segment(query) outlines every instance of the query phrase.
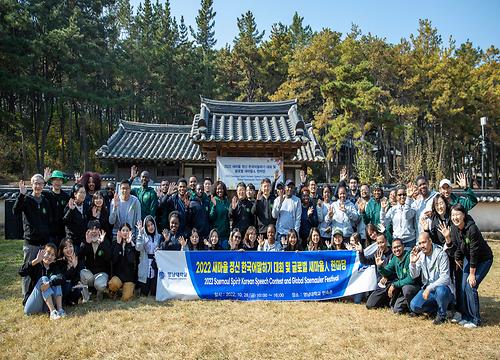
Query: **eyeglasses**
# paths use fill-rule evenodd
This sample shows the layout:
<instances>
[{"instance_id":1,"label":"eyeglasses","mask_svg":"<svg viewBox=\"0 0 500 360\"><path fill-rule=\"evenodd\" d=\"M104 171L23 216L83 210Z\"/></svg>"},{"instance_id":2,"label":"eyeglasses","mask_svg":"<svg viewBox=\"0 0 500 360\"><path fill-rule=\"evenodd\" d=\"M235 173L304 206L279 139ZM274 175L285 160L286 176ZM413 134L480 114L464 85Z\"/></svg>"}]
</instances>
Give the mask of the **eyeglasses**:
<instances>
[{"instance_id":1,"label":"eyeglasses","mask_svg":"<svg viewBox=\"0 0 500 360\"><path fill-rule=\"evenodd\" d=\"M241 236L234 235L233 238L237 239L241 239Z\"/></svg>"},{"instance_id":2,"label":"eyeglasses","mask_svg":"<svg viewBox=\"0 0 500 360\"><path fill-rule=\"evenodd\" d=\"M400 193L402 194L397 194L398 197L404 197L408 196L404 193Z\"/></svg>"}]
</instances>

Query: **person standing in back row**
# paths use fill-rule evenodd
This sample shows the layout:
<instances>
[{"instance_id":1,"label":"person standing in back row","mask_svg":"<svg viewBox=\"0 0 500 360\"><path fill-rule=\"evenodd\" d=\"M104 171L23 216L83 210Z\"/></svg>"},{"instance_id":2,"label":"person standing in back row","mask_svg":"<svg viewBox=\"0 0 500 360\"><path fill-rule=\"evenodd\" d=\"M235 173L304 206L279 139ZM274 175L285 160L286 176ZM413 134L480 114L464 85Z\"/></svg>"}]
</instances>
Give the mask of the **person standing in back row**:
<instances>
[{"instance_id":1,"label":"person standing in back row","mask_svg":"<svg viewBox=\"0 0 500 360\"><path fill-rule=\"evenodd\" d=\"M148 171L142 171L141 176L140 174L141 187L137 188L131 189L131 195L137 197L141 206L141 213L142 221L148 215L155 217L158 204L158 198L156 192L152 187L148 186L150 181L150 175ZM135 165L131 167L131 172L130 183L132 184L134 180L138 175L138 171Z\"/></svg>"},{"instance_id":2,"label":"person standing in back row","mask_svg":"<svg viewBox=\"0 0 500 360\"><path fill-rule=\"evenodd\" d=\"M32 193L28 195L24 180L19 180L19 194L13 206L13 213L16 215L22 215L24 232L23 257L23 263L29 262L35 259L41 246L46 245L50 235L50 225L52 221L52 216L50 204L47 199L42 196L42 190L44 186L44 177L40 174L36 174L31 177ZM31 281L29 276L23 276L22 281L22 287L23 297L28 291Z\"/></svg>"}]
</instances>

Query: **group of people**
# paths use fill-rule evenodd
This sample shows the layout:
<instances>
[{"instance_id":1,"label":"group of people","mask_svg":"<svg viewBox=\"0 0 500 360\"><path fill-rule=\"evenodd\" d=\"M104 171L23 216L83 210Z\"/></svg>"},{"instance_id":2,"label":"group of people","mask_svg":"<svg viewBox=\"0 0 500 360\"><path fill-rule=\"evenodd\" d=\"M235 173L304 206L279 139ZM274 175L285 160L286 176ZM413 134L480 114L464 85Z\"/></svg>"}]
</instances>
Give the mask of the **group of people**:
<instances>
[{"instance_id":1,"label":"group of people","mask_svg":"<svg viewBox=\"0 0 500 360\"><path fill-rule=\"evenodd\" d=\"M251 184L238 183L234 197L230 198L225 183L206 178L201 181L194 176L174 182L162 181L156 190L149 186L150 174L133 166L130 178L122 180L118 185L109 182L102 190L100 174L89 172L77 177L70 195L61 190L65 178L60 171L47 169L44 175L36 174L31 178L32 191L29 195L23 180L19 182L19 195L12 211L22 215L24 228L24 263L20 271L23 280L24 312L28 314L49 311L51 320L65 316L64 306L89 301L92 292L98 301L105 295L126 301L137 295L155 295L158 273L154 254L159 250L182 251L216 250L249 251L297 251L342 250L357 251L362 264L377 266L378 286L372 293L354 295L354 301L359 304L365 297L367 308L391 307L395 313L435 314L434 323L440 324L450 319L470 329L481 324L479 308L478 287L492 266L493 254L468 211L477 204L477 199L462 173L458 177L458 185L465 190L462 196L454 195L452 182L446 178L440 181L438 191L430 190L425 176L419 176L414 183L396 186L386 198L380 184L360 184L355 176L348 177L345 168L341 171L339 183L334 187L326 184L321 187L301 170L299 187L291 179L281 182L278 171L272 179L263 179L258 190ZM132 190L132 182L140 178L140 186ZM47 181L51 189L44 189Z\"/></svg>"}]
</instances>

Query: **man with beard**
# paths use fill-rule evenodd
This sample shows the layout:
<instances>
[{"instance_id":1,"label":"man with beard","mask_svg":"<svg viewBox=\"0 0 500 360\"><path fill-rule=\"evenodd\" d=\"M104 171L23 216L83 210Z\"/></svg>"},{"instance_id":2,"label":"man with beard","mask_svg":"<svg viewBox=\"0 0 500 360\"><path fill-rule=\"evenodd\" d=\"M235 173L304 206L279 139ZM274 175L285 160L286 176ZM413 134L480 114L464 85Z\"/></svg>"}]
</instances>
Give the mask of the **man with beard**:
<instances>
[{"instance_id":1,"label":"man with beard","mask_svg":"<svg viewBox=\"0 0 500 360\"><path fill-rule=\"evenodd\" d=\"M395 314L399 314L404 313L409 311L409 306L413 298L419 290L419 288L416 284L416 280L412 278L409 271L410 251L406 251L404 248L404 244L401 239L394 239L392 245L392 251L393 255L389 262L384 265L384 260L380 257L375 257L375 261L379 273L386 278L395 277L389 286L387 294L390 299L390 305Z\"/></svg>"}]
</instances>

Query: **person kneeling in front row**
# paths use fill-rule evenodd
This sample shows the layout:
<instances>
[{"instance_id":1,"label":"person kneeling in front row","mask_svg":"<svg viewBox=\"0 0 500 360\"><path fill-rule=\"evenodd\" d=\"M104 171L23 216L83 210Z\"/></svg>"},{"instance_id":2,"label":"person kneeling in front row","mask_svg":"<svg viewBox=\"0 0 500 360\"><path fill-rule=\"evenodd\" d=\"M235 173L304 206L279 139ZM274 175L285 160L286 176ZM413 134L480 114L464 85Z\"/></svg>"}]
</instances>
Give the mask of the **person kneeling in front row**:
<instances>
[{"instance_id":1,"label":"person kneeling in front row","mask_svg":"<svg viewBox=\"0 0 500 360\"><path fill-rule=\"evenodd\" d=\"M410 256L410 264L409 268L412 278L417 279L420 275L423 285L421 289L413 299L410 304L411 311L416 314L427 313L438 313L433 322L436 326L446 321L446 317L448 305L454 301L453 286L450 276L449 265L449 261L446 253L441 246L432 243L429 233L423 231L419 236L418 246L414 247Z\"/></svg>"},{"instance_id":2,"label":"person kneeling in front row","mask_svg":"<svg viewBox=\"0 0 500 360\"><path fill-rule=\"evenodd\" d=\"M392 243L392 256L389 262L385 266L383 258L376 255L375 260L378 271L381 275L387 278L396 277L390 285L387 293L390 299L390 305L395 314L401 314L409 311L409 305L414 296L418 293L419 288L416 284L417 280L412 278L409 270L410 252L405 250L403 241L400 239L394 239Z\"/></svg>"}]
</instances>

